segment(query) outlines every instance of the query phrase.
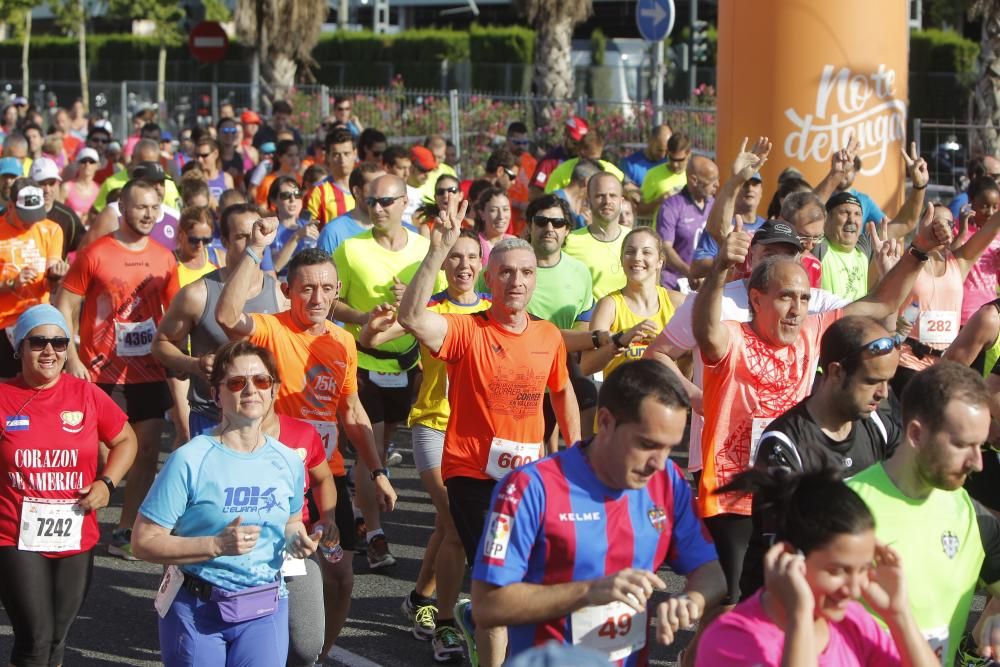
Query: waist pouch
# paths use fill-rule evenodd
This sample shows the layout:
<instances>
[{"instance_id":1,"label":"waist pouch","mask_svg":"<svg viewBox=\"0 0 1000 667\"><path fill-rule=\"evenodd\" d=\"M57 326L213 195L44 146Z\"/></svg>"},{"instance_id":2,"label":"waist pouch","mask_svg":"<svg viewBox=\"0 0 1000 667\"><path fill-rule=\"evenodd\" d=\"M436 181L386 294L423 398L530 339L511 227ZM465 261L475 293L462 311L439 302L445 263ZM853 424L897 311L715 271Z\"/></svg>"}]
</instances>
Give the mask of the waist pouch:
<instances>
[{"instance_id":1,"label":"waist pouch","mask_svg":"<svg viewBox=\"0 0 1000 667\"><path fill-rule=\"evenodd\" d=\"M216 603L223 621L230 623L237 623L253 620L273 614L277 610L279 591L279 581L236 591L228 591L213 586L209 600Z\"/></svg>"}]
</instances>

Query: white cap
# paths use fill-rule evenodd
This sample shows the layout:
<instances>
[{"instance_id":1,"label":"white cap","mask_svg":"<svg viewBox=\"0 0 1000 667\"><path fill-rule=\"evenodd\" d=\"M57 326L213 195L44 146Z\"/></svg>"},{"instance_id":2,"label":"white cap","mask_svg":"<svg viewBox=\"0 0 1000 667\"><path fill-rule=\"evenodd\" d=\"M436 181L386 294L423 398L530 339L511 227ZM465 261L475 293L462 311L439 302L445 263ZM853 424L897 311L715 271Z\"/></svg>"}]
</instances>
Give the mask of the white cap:
<instances>
[{"instance_id":1,"label":"white cap","mask_svg":"<svg viewBox=\"0 0 1000 667\"><path fill-rule=\"evenodd\" d=\"M46 217L46 212L44 206L44 196L42 190L35 186L24 186L19 190L15 203L15 209L19 218L25 222L32 223L40 221Z\"/></svg>"},{"instance_id":2,"label":"white cap","mask_svg":"<svg viewBox=\"0 0 1000 667\"><path fill-rule=\"evenodd\" d=\"M57 165L52 159L45 157L39 157L32 162L29 173L29 177L33 180L39 183L47 180L54 179L61 181L60 171Z\"/></svg>"},{"instance_id":3,"label":"white cap","mask_svg":"<svg viewBox=\"0 0 1000 667\"><path fill-rule=\"evenodd\" d=\"M83 147L78 153L75 160L76 162L80 162L85 159L89 159L99 163L100 159L99 155L96 150L90 147Z\"/></svg>"}]
</instances>

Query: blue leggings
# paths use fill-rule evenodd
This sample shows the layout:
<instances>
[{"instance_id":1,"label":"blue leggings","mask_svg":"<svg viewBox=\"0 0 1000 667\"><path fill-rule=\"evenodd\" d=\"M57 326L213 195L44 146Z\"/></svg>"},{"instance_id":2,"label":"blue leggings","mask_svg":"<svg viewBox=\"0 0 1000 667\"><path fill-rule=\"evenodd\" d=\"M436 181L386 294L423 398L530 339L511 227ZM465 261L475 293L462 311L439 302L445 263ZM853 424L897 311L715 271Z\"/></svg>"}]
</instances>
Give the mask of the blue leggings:
<instances>
[{"instance_id":1,"label":"blue leggings","mask_svg":"<svg viewBox=\"0 0 1000 667\"><path fill-rule=\"evenodd\" d=\"M273 667L285 664L288 650L289 631L287 599L281 599L274 614L242 623L228 623L222 620L215 603L201 600L185 589L181 587L165 618L158 618L161 655L165 667L201 667L210 665L214 667Z\"/></svg>"}]
</instances>

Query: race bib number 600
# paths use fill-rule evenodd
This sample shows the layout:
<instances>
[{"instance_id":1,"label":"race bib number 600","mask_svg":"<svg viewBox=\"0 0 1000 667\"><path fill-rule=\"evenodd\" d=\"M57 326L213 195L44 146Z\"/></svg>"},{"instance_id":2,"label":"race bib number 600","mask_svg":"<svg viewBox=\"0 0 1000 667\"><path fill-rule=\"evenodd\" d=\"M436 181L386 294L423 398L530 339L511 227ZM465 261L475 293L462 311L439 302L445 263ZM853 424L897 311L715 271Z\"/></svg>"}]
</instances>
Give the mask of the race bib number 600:
<instances>
[{"instance_id":1,"label":"race bib number 600","mask_svg":"<svg viewBox=\"0 0 1000 667\"><path fill-rule=\"evenodd\" d=\"M617 601L604 605L585 607L571 614L572 643L582 645L607 655L609 661L621 660L644 647L646 642L646 612L637 612L632 607Z\"/></svg>"},{"instance_id":2,"label":"race bib number 600","mask_svg":"<svg viewBox=\"0 0 1000 667\"><path fill-rule=\"evenodd\" d=\"M489 476L496 480L502 479L505 475L513 470L536 460L540 457L541 449L541 443L521 443L499 438L494 438L491 444L486 471Z\"/></svg>"},{"instance_id":3,"label":"race bib number 600","mask_svg":"<svg viewBox=\"0 0 1000 667\"><path fill-rule=\"evenodd\" d=\"M23 502L18 547L22 551L51 552L76 551L80 549L83 520L85 515L74 500L54 500L25 498Z\"/></svg>"}]
</instances>

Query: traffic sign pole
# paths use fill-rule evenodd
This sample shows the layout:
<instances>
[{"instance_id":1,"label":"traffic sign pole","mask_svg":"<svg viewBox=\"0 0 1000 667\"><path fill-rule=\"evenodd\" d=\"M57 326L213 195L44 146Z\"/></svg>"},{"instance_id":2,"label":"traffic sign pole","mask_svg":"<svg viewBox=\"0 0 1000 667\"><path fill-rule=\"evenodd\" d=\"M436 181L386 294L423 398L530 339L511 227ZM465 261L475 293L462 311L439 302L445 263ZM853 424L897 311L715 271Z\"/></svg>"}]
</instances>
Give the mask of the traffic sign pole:
<instances>
[{"instance_id":1,"label":"traffic sign pole","mask_svg":"<svg viewBox=\"0 0 1000 667\"><path fill-rule=\"evenodd\" d=\"M654 111L656 123L660 124L663 118L662 109L664 103L665 55L664 39L668 36L673 26L676 14L674 0L639 0L637 4L636 15L637 26L642 37L648 42L652 43L654 54Z\"/></svg>"},{"instance_id":2,"label":"traffic sign pole","mask_svg":"<svg viewBox=\"0 0 1000 667\"><path fill-rule=\"evenodd\" d=\"M656 125L662 124L663 120L664 90L664 80L665 76L664 55L665 48L664 41L660 40L656 45L655 50L655 75L654 98L654 121Z\"/></svg>"}]
</instances>

